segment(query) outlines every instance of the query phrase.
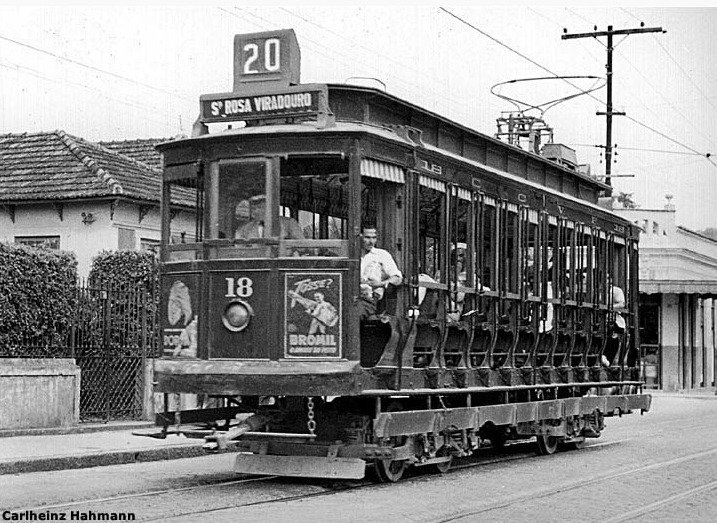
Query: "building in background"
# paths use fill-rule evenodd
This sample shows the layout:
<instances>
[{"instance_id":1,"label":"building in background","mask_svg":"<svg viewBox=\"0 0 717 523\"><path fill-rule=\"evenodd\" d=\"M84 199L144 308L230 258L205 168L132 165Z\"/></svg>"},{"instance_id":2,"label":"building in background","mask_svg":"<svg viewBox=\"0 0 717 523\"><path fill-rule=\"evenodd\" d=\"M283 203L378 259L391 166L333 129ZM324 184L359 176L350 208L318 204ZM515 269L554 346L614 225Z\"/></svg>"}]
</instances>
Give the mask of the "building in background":
<instances>
[{"instance_id":1,"label":"building in background","mask_svg":"<svg viewBox=\"0 0 717 523\"><path fill-rule=\"evenodd\" d=\"M641 227L639 264L640 284L640 340L643 357L644 375L648 386L668 390L710 388L715 386L715 370L717 362L716 334L715 330L717 287L717 241L675 224L675 207L668 203L662 210L632 209L616 209L617 213Z\"/></svg>"},{"instance_id":2,"label":"building in background","mask_svg":"<svg viewBox=\"0 0 717 523\"><path fill-rule=\"evenodd\" d=\"M161 157L153 145L165 140L139 140L116 142L92 143L60 131L0 135L0 241L37 245L74 252L77 256L79 277L87 277L92 257L102 250L122 250L155 249L160 243ZM193 241L195 228L193 208L194 202L186 199L173 201L172 240L176 242Z\"/></svg>"}]
</instances>

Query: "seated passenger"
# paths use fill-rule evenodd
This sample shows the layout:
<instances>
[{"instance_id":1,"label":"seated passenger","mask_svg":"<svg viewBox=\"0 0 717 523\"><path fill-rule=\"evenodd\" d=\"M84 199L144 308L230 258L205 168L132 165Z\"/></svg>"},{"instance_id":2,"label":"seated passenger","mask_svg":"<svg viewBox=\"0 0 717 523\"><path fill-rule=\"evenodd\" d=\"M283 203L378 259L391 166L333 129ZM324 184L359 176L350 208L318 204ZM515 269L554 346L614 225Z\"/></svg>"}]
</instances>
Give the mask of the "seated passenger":
<instances>
[{"instance_id":1,"label":"seated passenger","mask_svg":"<svg viewBox=\"0 0 717 523\"><path fill-rule=\"evenodd\" d=\"M364 227L362 237L361 277L360 286L361 291L360 308L360 319L363 320L376 313L376 304L383 298L386 287L390 284L397 286L401 284L403 277L392 256L388 251L375 247L377 240L377 232L375 228L369 227Z\"/></svg>"},{"instance_id":2,"label":"seated passenger","mask_svg":"<svg viewBox=\"0 0 717 523\"><path fill-rule=\"evenodd\" d=\"M438 303L439 299L438 294L434 289L429 289L425 287L419 286L418 291L418 298L419 314L433 319L437 315ZM437 281L429 275L421 272L418 276L419 285L422 283L437 283Z\"/></svg>"},{"instance_id":3,"label":"seated passenger","mask_svg":"<svg viewBox=\"0 0 717 523\"><path fill-rule=\"evenodd\" d=\"M552 303L548 303L546 309L546 316L544 320L539 321L538 330L539 333L546 333L552 331L553 327L554 319L554 308ZM547 289L546 294L546 299L552 299L554 295L552 281L548 281Z\"/></svg>"},{"instance_id":4,"label":"seated passenger","mask_svg":"<svg viewBox=\"0 0 717 523\"><path fill-rule=\"evenodd\" d=\"M463 310L465 298L465 293L461 292L456 292L450 302L451 309L446 316L447 321L452 322L460 321ZM455 263L458 274L456 282L458 286L466 286L467 276L464 267L464 253L460 250L451 252L451 257L455 259Z\"/></svg>"},{"instance_id":5,"label":"seated passenger","mask_svg":"<svg viewBox=\"0 0 717 523\"><path fill-rule=\"evenodd\" d=\"M249 198L251 220L238 228L234 238L248 240L262 238L270 236L264 229L264 224L266 205L266 195L258 195ZM281 239L305 239L304 235L300 225L295 219L289 217L281 216L279 218Z\"/></svg>"},{"instance_id":6,"label":"seated passenger","mask_svg":"<svg viewBox=\"0 0 717 523\"><path fill-rule=\"evenodd\" d=\"M623 291L620 287L612 285L611 288L612 309L625 308L625 296ZM626 325L625 319L623 317L620 313L616 313L613 330L615 334L619 334L625 331Z\"/></svg>"}]
</instances>

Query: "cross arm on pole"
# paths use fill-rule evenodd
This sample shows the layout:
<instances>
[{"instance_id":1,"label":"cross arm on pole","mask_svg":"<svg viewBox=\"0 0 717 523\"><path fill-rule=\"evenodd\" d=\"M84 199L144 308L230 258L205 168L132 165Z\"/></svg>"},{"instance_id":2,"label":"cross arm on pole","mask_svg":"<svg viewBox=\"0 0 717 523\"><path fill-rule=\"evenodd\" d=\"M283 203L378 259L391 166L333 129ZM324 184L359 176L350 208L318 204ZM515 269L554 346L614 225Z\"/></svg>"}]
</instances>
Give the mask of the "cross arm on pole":
<instances>
[{"instance_id":1,"label":"cross arm on pole","mask_svg":"<svg viewBox=\"0 0 717 523\"><path fill-rule=\"evenodd\" d=\"M561 39L565 40L570 39L615 35L624 35L646 33L651 33L658 32L665 33L667 32L660 27L653 27L649 28L639 28L615 30L600 31L596 31L588 33L583 33L565 34L561 35Z\"/></svg>"}]
</instances>

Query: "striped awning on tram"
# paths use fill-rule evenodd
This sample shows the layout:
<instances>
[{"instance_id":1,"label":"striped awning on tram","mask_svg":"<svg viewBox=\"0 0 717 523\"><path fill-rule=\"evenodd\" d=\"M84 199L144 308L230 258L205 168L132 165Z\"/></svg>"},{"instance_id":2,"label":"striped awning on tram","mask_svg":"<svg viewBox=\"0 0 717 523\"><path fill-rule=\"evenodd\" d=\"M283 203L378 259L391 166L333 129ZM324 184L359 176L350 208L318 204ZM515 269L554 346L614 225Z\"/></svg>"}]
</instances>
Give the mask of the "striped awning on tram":
<instances>
[{"instance_id":1,"label":"striped awning on tram","mask_svg":"<svg viewBox=\"0 0 717 523\"><path fill-rule=\"evenodd\" d=\"M458 198L461 199L465 200L470 201L472 200L472 196L470 191L466 189L459 187L455 187L455 193Z\"/></svg>"},{"instance_id":2,"label":"striped awning on tram","mask_svg":"<svg viewBox=\"0 0 717 523\"><path fill-rule=\"evenodd\" d=\"M403 169L401 167L391 164L371 159L365 158L361 160L361 175L395 183L405 183L405 178Z\"/></svg>"},{"instance_id":3,"label":"striped awning on tram","mask_svg":"<svg viewBox=\"0 0 717 523\"><path fill-rule=\"evenodd\" d=\"M428 188L441 192L446 192L446 184L443 182L420 174L419 179L419 184Z\"/></svg>"}]
</instances>

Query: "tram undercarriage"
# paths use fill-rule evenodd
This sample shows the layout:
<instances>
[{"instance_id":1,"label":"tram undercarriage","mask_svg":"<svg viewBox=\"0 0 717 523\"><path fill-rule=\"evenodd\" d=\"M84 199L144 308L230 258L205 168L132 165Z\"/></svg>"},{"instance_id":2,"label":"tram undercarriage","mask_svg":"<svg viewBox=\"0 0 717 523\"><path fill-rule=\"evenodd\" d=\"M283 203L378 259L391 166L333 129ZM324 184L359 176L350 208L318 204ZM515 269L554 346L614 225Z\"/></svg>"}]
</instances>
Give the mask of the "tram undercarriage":
<instances>
[{"instance_id":1,"label":"tram undercarriage","mask_svg":"<svg viewBox=\"0 0 717 523\"><path fill-rule=\"evenodd\" d=\"M372 464L378 480L390 482L398 481L409 467L430 467L437 472L447 472L454 457L466 457L478 451L487 439L493 448L501 448L507 441L535 438L536 453L544 455L554 454L560 447L580 448L587 438L598 438L604 428L603 417L619 416L637 411L644 413L650 409L651 396L637 393L638 383L611 387L609 383L601 383L599 388L583 384L522 390L488 391L442 395L310 397L270 397L222 398L229 406L219 408L159 414L158 419L163 425L161 433L145 434L160 438L175 433L206 440L204 447L208 452L227 451L236 452L235 471L240 473L344 479L359 479L364 477L367 464Z\"/></svg>"}]
</instances>

